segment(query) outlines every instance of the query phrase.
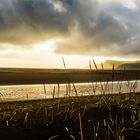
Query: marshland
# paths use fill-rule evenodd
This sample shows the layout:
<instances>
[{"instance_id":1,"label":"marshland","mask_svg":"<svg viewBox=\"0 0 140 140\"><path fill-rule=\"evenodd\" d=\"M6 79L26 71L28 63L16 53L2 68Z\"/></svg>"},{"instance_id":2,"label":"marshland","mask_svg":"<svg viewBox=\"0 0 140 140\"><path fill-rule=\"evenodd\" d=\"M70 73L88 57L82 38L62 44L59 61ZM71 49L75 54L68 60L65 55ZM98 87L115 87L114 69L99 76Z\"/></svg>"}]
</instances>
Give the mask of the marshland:
<instances>
[{"instance_id":1,"label":"marshland","mask_svg":"<svg viewBox=\"0 0 140 140\"><path fill-rule=\"evenodd\" d=\"M3 76L0 81L1 85L0 90L0 137L4 139L41 139L56 140L54 139L63 140L109 140L140 139L140 80L140 72L137 70L126 71L128 70L79 70L64 70L26 69L1 69L0 75Z\"/></svg>"}]
</instances>

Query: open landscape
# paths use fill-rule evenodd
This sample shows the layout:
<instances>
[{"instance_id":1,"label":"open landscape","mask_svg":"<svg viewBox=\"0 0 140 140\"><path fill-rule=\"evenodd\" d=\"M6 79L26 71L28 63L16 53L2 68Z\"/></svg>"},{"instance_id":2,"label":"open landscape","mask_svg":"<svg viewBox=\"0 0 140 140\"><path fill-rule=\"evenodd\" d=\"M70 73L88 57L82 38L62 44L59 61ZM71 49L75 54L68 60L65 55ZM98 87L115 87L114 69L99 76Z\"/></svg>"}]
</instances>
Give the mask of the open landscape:
<instances>
[{"instance_id":1,"label":"open landscape","mask_svg":"<svg viewBox=\"0 0 140 140\"><path fill-rule=\"evenodd\" d=\"M0 140L140 140L140 0L0 0Z\"/></svg>"},{"instance_id":2,"label":"open landscape","mask_svg":"<svg viewBox=\"0 0 140 140\"><path fill-rule=\"evenodd\" d=\"M7 101L4 94L4 90L1 90L0 115L0 137L3 139L28 139L69 140L122 140L126 139L131 140L140 138L140 96L139 87L140 71L136 70L126 71L128 70L67 70L25 69L1 69L0 75L7 78L1 78L0 82L1 86L10 84L12 92L12 85L19 84L18 88L24 92L24 86L20 88L20 84L30 84L42 84L42 86L45 98L41 99L30 99L30 90L25 90L25 91L28 96L24 99ZM48 90L48 85L54 85L53 91ZM89 86L85 86L84 82L89 82ZM13 91L10 96L14 95L18 94ZM78 85L74 82L82 83L82 85ZM34 91L34 93L39 94L39 91ZM51 97L46 95L51 93ZM66 87L65 91L61 91L65 89L61 89ZM79 93L81 92L86 92L83 94ZM83 91L80 89L85 88ZM63 97L61 92L63 92Z\"/></svg>"}]
</instances>

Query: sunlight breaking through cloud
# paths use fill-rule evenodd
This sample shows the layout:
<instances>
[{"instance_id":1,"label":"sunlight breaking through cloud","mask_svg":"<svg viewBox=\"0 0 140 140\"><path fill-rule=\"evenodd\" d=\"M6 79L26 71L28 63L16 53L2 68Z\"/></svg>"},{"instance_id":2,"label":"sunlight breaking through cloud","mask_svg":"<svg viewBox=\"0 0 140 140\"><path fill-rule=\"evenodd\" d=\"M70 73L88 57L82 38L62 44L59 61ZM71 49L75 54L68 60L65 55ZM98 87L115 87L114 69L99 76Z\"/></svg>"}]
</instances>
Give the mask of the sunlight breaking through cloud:
<instances>
[{"instance_id":1,"label":"sunlight breaking through cloud","mask_svg":"<svg viewBox=\"0 0 140 140\"><path fill-rule=\"evenodd\" d=\"M18 57L22 51L27 52L36 52L41 59L41 53L52 54L57 56L66 55L72 56L73 55L79 55L85 57L100 57L98 56L114 58L112 57L131 59L140 59L140 46L139 48L140 40L140 2L136 0L123 0L125 1L117 0L105 0L68 0L70 1L64 0L11 0L1 0L0 3L0 49L1 53L0 57L3 58L8 56Z\"/></svg>"}]
</instances>

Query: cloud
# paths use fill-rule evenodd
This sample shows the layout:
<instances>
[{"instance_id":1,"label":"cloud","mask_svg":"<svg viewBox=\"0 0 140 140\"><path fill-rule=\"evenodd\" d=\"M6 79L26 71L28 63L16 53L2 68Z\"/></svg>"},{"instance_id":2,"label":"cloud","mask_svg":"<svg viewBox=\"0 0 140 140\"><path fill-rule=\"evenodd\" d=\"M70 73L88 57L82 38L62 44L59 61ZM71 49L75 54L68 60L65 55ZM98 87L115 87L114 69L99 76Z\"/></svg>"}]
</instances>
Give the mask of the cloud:
<instances>
[{"instance_id":1,"label":"cloud","mask_svg":"<svg viewBox=\"0 0 140 140\"><path fill-rule=\"evenodd\" d=\"M39 42L37 41L43 40L57 36L62 34L66 34L68 29L70 19L66 18L66 14L64 13L64 9L61 4L63 2L58 2L54 6L50 0L11 0L13 1L7 0L1 0L0 3L0 30L2 34L0 36L0 41L2 42L6 42L18 44L29 44Z\"/></svg>"},{"instance_id":2,"label":"cloud","mask_svg":"<svg viewBox=\"0 0 140 140\"><path fill-rule=\"evenodd\" d=\"M62 41L57 42L54 53L61 54L69 54L92 55L115 56L138 57L140 54L140 46L139 48L140 40L140 3L136 0L127 0L123 1L117 0L112 1L110 0L105 1L101 0L49 0L0 0L0 42L3 43L8 43L15 44L28 49L33 44L34 44L52 39L58 38ZM2 49L1 45L0 49Z\"/></svg>"},{"instance_id":3,"label":"cloud","mask_svg":"<svg viewBox=\"0 0 140 140\"><path fill-rule=\"evenodd\" d=\"M78 18L77 19L79 26L78 26L80 34L85 37L76 39L76 43L71 40L75 39L71 39L69 42L71 43L64 42L60 43L59 47L57 49L56 47L56 52L64 53L67 52L67 54L72 53L80 53L84 55L88 54L90 55L119 56L119 57L126 56L134 56L138 57L140 53L139 40L140 29L139 18L140 12L139 7L136 7L135 3L129 1L129 3L123 3L119 1L117 1L106 3L104 2L101 4L96 1L98 3L94 4L88 3L87 5L82 1L80 1L80 3L76 13ZM81 10L85 8L85 10ZM90 12L92 13L94 14L90 14ZM79 15L81 14L82 16Z\"/></svg>"}]
</instances>

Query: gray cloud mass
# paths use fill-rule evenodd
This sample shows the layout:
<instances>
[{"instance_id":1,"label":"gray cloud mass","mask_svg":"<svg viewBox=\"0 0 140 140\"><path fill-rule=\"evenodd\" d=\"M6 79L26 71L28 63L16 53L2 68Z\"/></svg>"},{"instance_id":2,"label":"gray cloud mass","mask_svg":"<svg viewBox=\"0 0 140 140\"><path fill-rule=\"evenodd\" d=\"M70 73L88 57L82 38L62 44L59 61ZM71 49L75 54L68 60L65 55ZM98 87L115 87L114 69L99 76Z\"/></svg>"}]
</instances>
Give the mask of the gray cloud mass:
<instances>
[{"instance_id":1,"label":"gray cloud mass","mask_svg":"<svg viewBox=\"0 0 140 140\"><path fill-rule=\"evenodd\" d=\"M100 0L0 0L0 43L7 43L19 45L22 47L28 47L32 44L49 39L56 38L63 38L63 41L58 42L54 51L55 53L66 54L96 55L111 56L132 56L139 57L140 53L140 2L137 0L131 0L133 5L128 6L127 0L125 4L120 1L112 1L100 2ZM0 46L0 50L4 48Z\"/></svg>"}]
</instances>

